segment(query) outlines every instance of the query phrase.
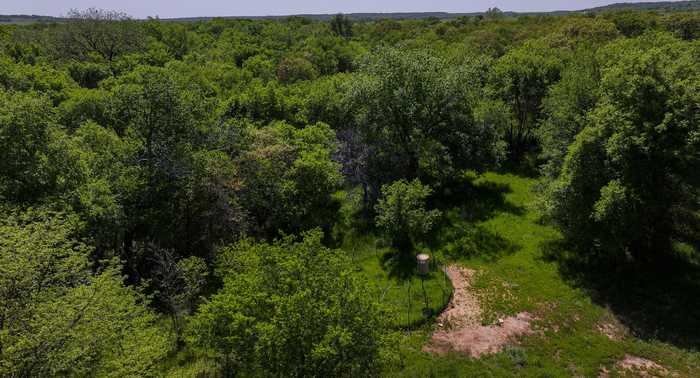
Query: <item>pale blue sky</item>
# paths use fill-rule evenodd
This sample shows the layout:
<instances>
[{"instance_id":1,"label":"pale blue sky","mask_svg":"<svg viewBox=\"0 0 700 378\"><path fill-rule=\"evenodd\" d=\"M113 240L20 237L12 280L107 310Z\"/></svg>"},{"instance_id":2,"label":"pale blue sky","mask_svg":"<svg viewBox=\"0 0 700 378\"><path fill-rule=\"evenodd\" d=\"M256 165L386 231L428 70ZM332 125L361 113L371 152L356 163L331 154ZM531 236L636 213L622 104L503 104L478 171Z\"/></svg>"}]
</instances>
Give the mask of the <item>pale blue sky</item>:
<instances>
[{"instance_id":1,"label":"pale blue sky","mask_svg":"<svg viewBox=\"0 0 700 378\"><path fill-rule=\"evenodd\" d=\"M517 0L342 0L182 0L0 0L0 14L33 14L57 16L65 14L69 9L95 7L123 11L135 17L141 18L158 15L162 18L175 17L281 15L306 13L399 12L428 11L466 12L483 11L490 7L496 6L503 10L516 11L542 11L583 9L625 0L533 0L529 1Z\"/></svg>"}]
</instances>

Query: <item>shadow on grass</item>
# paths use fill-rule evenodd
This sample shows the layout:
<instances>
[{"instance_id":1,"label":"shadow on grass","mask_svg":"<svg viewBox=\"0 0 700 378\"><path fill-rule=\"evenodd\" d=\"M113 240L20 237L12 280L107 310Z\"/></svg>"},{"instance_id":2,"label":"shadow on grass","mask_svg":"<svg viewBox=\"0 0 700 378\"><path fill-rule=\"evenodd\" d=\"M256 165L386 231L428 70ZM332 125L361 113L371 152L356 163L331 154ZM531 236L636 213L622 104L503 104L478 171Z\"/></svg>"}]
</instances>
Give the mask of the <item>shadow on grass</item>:
<instances>
[{"instance_id":1,"label":"shadow on grass","mask_svg":"<svg viewBox=\"0 0 700 378\"><path fill-rule=\"evenodd\" d=\"M521 216L525 211L524 207L517 206L506 200L505 195L512 191L509 185L487 181L477 181L477 176L468 176L449 184L437 190L435 194L431 199L431 207L443 210L447 216L442 219L443 226L457 219L469 222L476 222L488 219L497 211L507 212Z\"/></svg>"},{"instance_id":2,"label":"shadow on grass","mask_svg":"<svg viewBox=\"0 0 700 378\"><path fill-rule=\"evenodd\" d=\"M403 281L411 279L413 276L417 275L417 262L414 253L402 253L392 250L381 255L381 263L382 267L387 273L389 277Z\"/></svg>"},{"instance_id":3,"label":"shadow on grass","mask_svg":"<svg viewBox=\"0 0 700 378\"><path fill-rule=\"evenodd\" d=\"M626 325L636 337L646 340L657 340L670 343L680 348L695 349L700 348L700 267L678 256L668 256L663 263L652 266L631 266L622 262L591 263L585 261L559 241L544 245L544 259L558 263L560 275L570 284L582 288L587 291L595 303L610 309L622 323Z\"/></svg>"},{"instance_id":4,"label":"shadow on grass","mask_svg":"<svg viewBox=\"0 0 700 378\"><path fill-rule=\"evenodd\" d=\"M478 225L468 225L465 227L458 227L444 228L437 244L441 246L440 250L445 257L454 260L475 258L479 258L487 262L495 262L501 258L512 254L518 251L522 247L483 227Z\"/></svg>"}]
</instances>

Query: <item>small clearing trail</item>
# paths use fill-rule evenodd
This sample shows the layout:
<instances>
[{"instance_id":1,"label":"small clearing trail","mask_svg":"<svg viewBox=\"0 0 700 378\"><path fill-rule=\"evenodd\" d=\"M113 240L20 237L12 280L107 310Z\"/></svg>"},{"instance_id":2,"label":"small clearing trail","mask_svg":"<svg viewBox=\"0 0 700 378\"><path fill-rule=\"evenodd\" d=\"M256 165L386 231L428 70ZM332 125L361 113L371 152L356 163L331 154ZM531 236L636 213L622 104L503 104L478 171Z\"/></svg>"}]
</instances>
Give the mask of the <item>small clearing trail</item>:
<instances>
[{"instance_id":1,"label":"small clearing trail","mask_svg":"<svg viewBox=\"0 0 700 378\"><path fill-rule=\"evenodd\" d=\"M476 358L484 354L495 353L499 351L516 336L530 333L530 322L534 319L529 313L523 312L514 317L510 317L502 320L496 325L486 326L480 325L481 309L478 299L471 291L471 282L476 272L467 268L451 265L445 269L452 282L454 289L453 296L447 308L437 319L438 328L433 334L429 342L423 347L423 351L439 355L445 355L451 352L461 353Z\"/></svg>"}]
</instances>

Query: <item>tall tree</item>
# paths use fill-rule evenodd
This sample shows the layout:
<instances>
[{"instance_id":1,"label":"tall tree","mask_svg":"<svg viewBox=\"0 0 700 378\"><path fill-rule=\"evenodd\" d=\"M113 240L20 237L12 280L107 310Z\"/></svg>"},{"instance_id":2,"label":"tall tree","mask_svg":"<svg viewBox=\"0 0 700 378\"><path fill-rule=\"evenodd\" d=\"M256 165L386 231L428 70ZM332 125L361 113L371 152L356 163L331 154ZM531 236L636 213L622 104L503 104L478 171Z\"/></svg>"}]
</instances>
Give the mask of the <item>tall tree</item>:
<instances>
[{"instance_id":1,"label":"tall tree","mask_svg":"<svg viewBox=\"0 0 700 378\"><path fill-rule=\"evenodd\" d=\"M330 22L331 30L337 35L344 38L351 38L353 35L352 22L348 16L341 14L337 14L332 17Z\"/></svg>"},{"instance_id":2,"label":"tall tree","mask_svg":"<svg viewBox=\"0 0 700 378\"><path fill-rule=\"evenodd\" d=\"M576 137L586 124L589 111L597 104L600 79L599 64L593 52L587 49L583 49L576 52L562 74L562 79L551 87L542 104L543 119L536 132L539 141L541 152L540 156L545 162L542 171L546 179L555 178L561 170L567 152L568 146L572 144Z\"/></svg>"},{"instance_id":3,"label":"tall tree","mask_svg":"<svg viewBox=\"0 0 700 378\"><path fill-rule=\"evenodd\" d=\"M449 66L446 60L423 51L404 51L393 48L379 49L362 65L362 73L356 77L348 91L348 104L354 110L355 118L361 141L369 148L367 167L368 188L376 200L381 184L404 178L419 177L427 181L449 179L456 171L467 168L479 170L496 164L501 156L500 131L488 124L475 122L473 108L478 97L475 88L480 88L481 66L474 62L454 67Z\"/></svg>"},{"instance_id":4,"label":"tall tree","mask_svg":"<svg viewBox=\"0 0 700 378\"><path fill-rule=\"evenodd\" d=\"M583 252L613 256L627 255L642 261L661 261L664 253L670 252L673 240L700 245L700 220L698 216L698 191L700 187L696 170L700 161L700 94L699 66L691 47L667 35L648 35L637 39L619 41L606 49L608 63L603 70L601 100L592 112L584 129L570 148L560 177L549 189L548 202L550 213L567 235Z\"/></svg>"},{"instance_id":5,"label":"tall tree","mask_svg":"<svg viewBox=\"0 0 700 378\"><path fill-rule=\"evenodd\" d=\"M56 53L63 57L84 60L94 55L110 63L122 54L140 49L143 41L140 25L131 19L127 14L115 11L92 8L84 10L71 9L68 14L68 20L65 24L59 25L59 29L55 36L55 44Z\"/></svg>"},{"instance_id":6,"label":"tall tree","mask_svg":"<svg viewBox=\"0 0 700 378\"><path fill-rule=\"evenodd\" d=\"M542 102L545 97L550 86L557 82L560 76L561 62L551 48L543 41L532 41L526 43L522 46L512 50L498 60L493 68L490 89L493 94L510 106L514 121L506 132L506 139L509 145L509 152L511 160L518 161L526 150L534 145L536 128L542 118Z\"/></svg>"}]
</instances>

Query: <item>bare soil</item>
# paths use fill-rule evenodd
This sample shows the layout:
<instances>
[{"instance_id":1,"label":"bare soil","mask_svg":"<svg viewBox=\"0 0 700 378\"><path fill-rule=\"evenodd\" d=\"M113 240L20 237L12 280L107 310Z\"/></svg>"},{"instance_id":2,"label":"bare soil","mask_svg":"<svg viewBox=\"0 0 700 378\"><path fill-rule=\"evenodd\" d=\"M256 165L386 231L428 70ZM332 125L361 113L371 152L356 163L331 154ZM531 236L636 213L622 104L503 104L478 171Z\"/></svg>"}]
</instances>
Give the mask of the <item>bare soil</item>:
<instances>
[{"instance_id":1,"label":"bare soil","mask_svg":"<svg viewBox=\"0 0 700 378\"><path fill-rule=\"evenodd\" d=\"M438 327L427 344L423 347L423 351L439 355L445 355L452 352L459 353L476 358L486 354L499 352L518 335L531 333L530 323L534 319L528 312L522 312L516 316L498 320L498 324L486 326L480 324L481 308L478 299L471 291L471 282L475 274L473 270L452 265L447 267L446 271L452 282L454 289L453 296L447 308L437 319Z\"/></svg>"},{"instance_id":2,"label":"bare soil","mask_svg":"<svg viewBox=\"0 0 700 378\"><path fill-rule=\"evenodd\" d=\"M598 324L597 327L598 331L610 339L610 340L617 341L623 340L627 334L627 330L620 324L616 322L612 321L606 321Z\"/></svg>"},{"instance_id":3,"label":"bare soil","mask_svg":"<svg viewBox=\"0 0 700 378\"><path fill-rule=\"evenodd\" d=\"M668 376L669 373L667 369L655 362L647 359L631 355L627 355L618 363L618 367L622 370L628 371L632 373L637 374L642 377L655 377Z\"/></svg>"},{"instance_id":4,"label":"bare soil","mask_svg":"<svg viewBox=\"0 0 700 378\"><path fill-rule=\"evenodd\" d=\"M630 376L646 378L652 378L673 376L677 376L677 374L671 374L667 369L655 362L641 357L626 354L623 359L618 362L615 366L616 370L624 376ZM609 370L603 367L599 373L598 378L610 378Z\"/></svg>"}]
</instances>

